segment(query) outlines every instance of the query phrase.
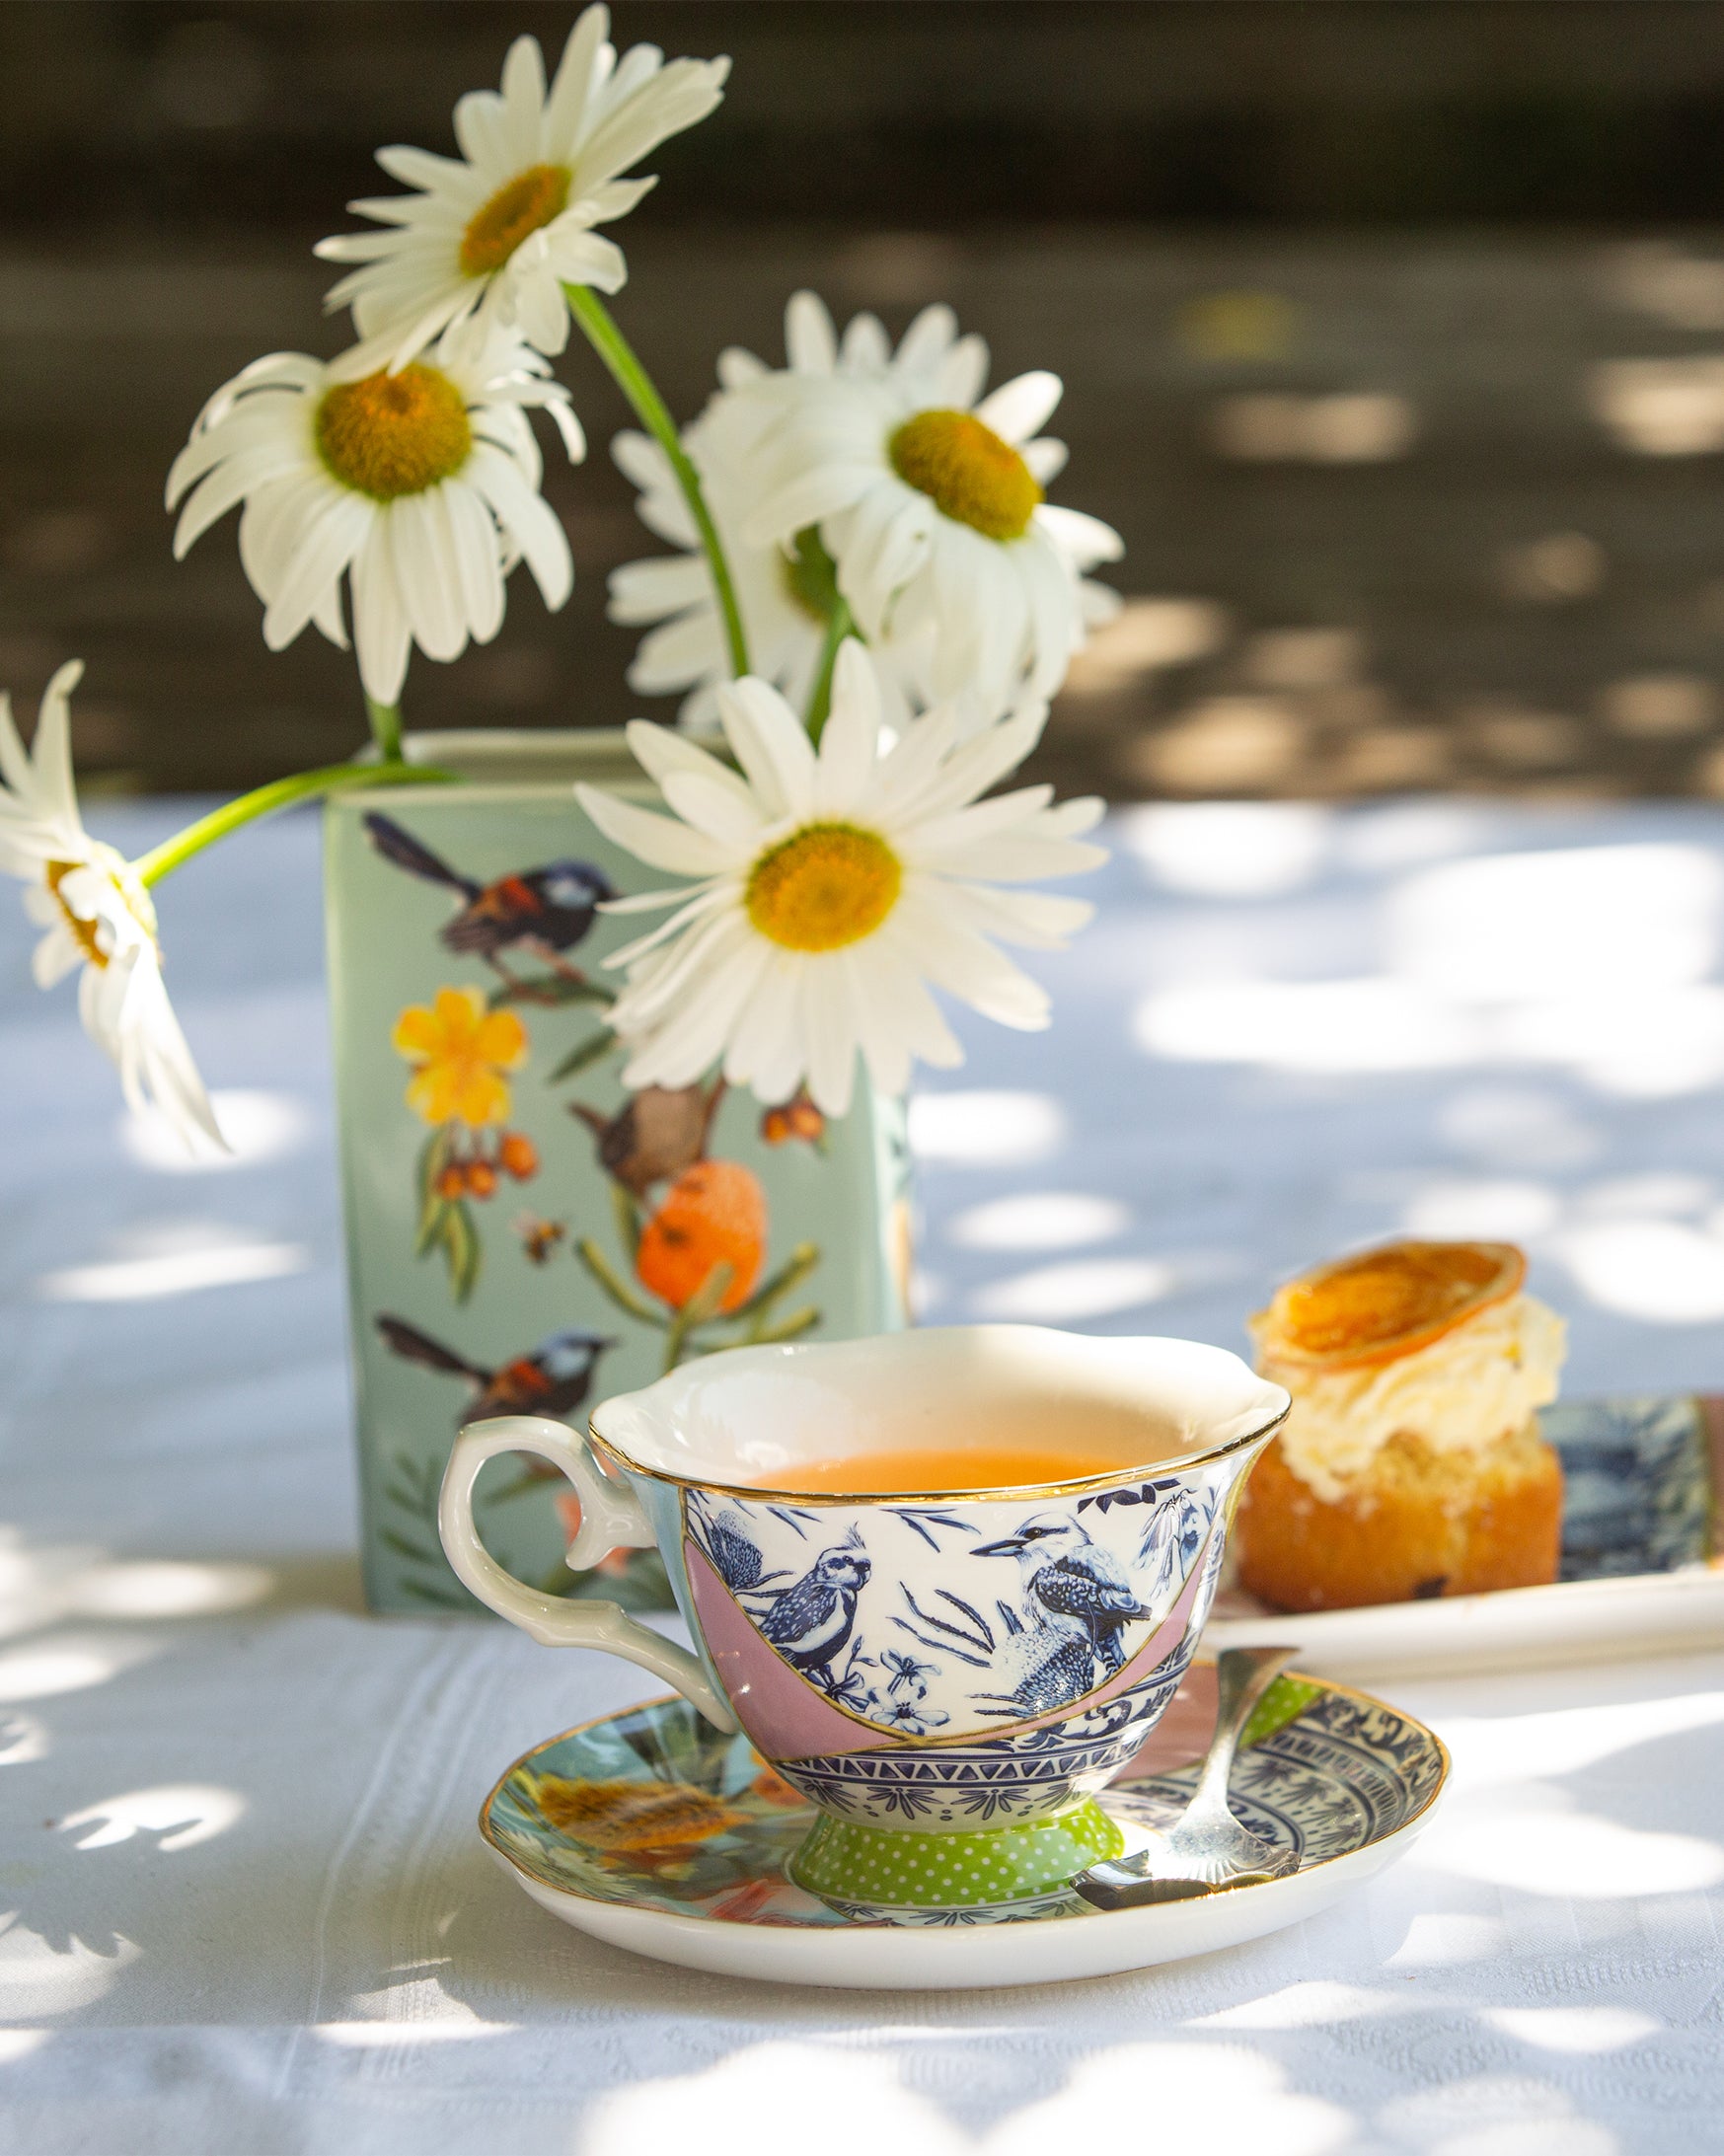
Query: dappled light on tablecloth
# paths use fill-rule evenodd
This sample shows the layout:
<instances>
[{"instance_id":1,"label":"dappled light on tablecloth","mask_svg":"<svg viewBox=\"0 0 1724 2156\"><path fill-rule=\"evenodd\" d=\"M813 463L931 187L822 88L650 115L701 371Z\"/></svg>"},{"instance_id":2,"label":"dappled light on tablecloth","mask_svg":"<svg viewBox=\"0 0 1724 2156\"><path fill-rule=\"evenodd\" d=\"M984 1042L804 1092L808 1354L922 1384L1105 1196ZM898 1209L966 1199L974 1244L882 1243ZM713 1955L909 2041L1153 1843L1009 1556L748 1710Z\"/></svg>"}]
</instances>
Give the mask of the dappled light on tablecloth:
<instances>
[{"instance_id":1,"label":"dappled light on tablecloth","mask_svg":"<svg viewBox=\"0 0 1724 2156\"><path fill-rule=\"evenodd\" d=\"M602 2098L573 2143L573 2156L636 2156L643 2148L698 2144L712 2156L744 2156L764 2146L818 2147L827 2156L872 2156L880 2147L899 2146L923 2156L1040 2156L1049 2146L1139 2147L1150 2118L1159 2144L1201 2147L1223 2156L1321 2156L1345 2146L1356 2124L1352 2113L1299 2090L1274 2058L1240 2044L1178 2041L1117 2044L1079 2059L1062 2086L1008 2114L978 2136L954 2121L937 2102L911 2085L915 2068L888 2049L779 2041L737 2050L717 2064L689 2075L644 2082Z\"/></svg>"},{"instance_id":2,"label":"dappled light on tablecloth","mask_svg":"<svg viewBox=\"0 0 1724 2156\"><path fill-rule=\"evenodd\" d=\"M1321 867L1335 821L1330 811L1307 804L1234 802L1142 805L1121 812L1119 831L1127 849L1164 889L1206 896L1267 897L1305 886Z\"/></svg>"},{"instance_id":3,"label":"dappled light on tablecloth","mask_svg":"<svg viewBox=\"0 0 1724 2156\"><path fill-rule=\"evenodd\" d=\"M40 1300L57 1302L120 1302L158 1300L231 1286L276 1280L310 1270L311 1250L297 1242L253 1240L228 1232L212 1232L192 1223L183 1228L161 1237L167 1246L147 1254L59 1269L40 1276L36 1288Z\"/></svg>"},{"instance_id":4,"label":"dappled light on tablecloth","mask_svg":"<svg viewBox=\"0 0 1724 2156\"><path fill-rule=\"evenodd\" d=\"M1131 1226L1131 1211L1117 1200L1078 1191L1023 1192L973 1207L953 1219L946 1227L946 1238L962 1247L1008 1251L1075 1248L1114 1238Z\"/></svg>"},{"instance_id":5,"label":"dappled light on tablecloth","mask_svg":"<svg viewBox=\"0 0 1724 2156\"><path fill-rule=\"evenodd\" d=\"M73 1937L59 1946L13 1915L6 1914L0 1902L0 2022L15 2016L57 2016L87 2008L111 1989L123 1970L140 1959L141 1949L131 1940L111 1934L100 1947Z\"/></svg>"},{"instance_id":6,"label":"dappled light on tablecloth","mask_svg":"<svg viewBox=\"0 0 1724 2156\"><path fill-rule=\"evenodd\" d=\"M232 1088L214 1090L209 1098L230 1151L224 1152L207 1144L192 1150L158 1118L133 1112L120 1117L118 1128L123 1149L141 1167L176 1175L230 1171L282 1159L304 1151L311 1142L316 1123L309 1102L296 1095L274 1090Z\"/></svg>"},{"instance_id":7,"label":"dappled light on tablecloth","mask_svg":"<svg viewBox=\"0 0 1724 2156\"><path fill-rule=\"evenodd\" d=\"M247 1799L236 1791L211 1785L186 1784L139 1789L109 1797L67 1815L57 1824L79 1850L106 1848L144 1834L153 1849L166 1853L191 1848L229 1829L247 1811Z\"/></svg>"},{"instance_id":8,"label":"dappled light on tablecloth","mask_svg":"<svg viewBox=\"0 0 1724 2156\"><path fill-rule=\"evenodd\" d=\"M1073 1261L1042 1267L993 1283L975 1293L969 1301L972 1314L985 1319L1061 1325L1120 1313L1158 1302L1173 1292L1179 1278L1173 1266L1154 1259L1123 1256Z\"/></svg>"},{"instance_id":9,"label":"dappled light on tablecloth","mask_svg":"<svg viewBox=\"0 0 1724 2156\"><path fill-rule=\"evenodd\" d=\"M1536 2048L1580 2055L1611 2052L1660 2034L1663 2025L1652 2016L1631 2008L1613 2005L1487 2008L1481 2017L1487 2024Z\"/></svg>"},{"instance_id":10,"label":"dappled light on tablecloth","mask_svg":"<svg viewBox=\"0 0 1724 2156\"><path fill-rule=\"evenodd\" d=\"M994 1167L1034 1163L1057 1152L1066 1139L1066 1118L1058 1101L1051 1094L1012 1090L920 1091L909 1103L909 1138L912 1152L922 1160L952 1165Z\"/></svg>"}]
</instances>

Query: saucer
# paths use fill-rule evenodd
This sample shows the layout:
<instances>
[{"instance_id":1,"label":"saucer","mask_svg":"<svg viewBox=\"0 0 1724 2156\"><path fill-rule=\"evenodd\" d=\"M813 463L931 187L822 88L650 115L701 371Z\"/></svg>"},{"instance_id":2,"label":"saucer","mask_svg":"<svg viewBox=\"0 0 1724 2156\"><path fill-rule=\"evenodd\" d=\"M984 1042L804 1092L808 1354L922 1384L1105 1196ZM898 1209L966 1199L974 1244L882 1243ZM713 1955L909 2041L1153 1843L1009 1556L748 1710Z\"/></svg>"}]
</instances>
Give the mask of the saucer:
<instances>
[{"instance_id":1,"label":"saucer","mask_svg":"<svg viewBox=\"0 0 1724 2156\"><path fill-rule=\"evenodd\" d=\"M1067 1890L1006 1907L854 1912L794 1886L786 1869L817 1815L739 1736L720 1736L678 1696L611 1714L547 1741L514 1762L486 1800L481 1833L535 1902L583 1932L649 1957L705 1970L793 1983L860 1987L961 1988L1109 1975L1240 1943L1308 1918L1402 1854L1430 1815L1450 1767L1443 1744L1414 1718L1345 1684L1290 1674L1261 1703L1236 1762L1229 1794L1236 1813L1257 1834L1298 1849L1299 1868L1283 1878L1186 1900L1102 1912ZM1138 1757L1099 1799L1129 1849L1174 1820L1189 1800L1214 1717L1214 1666L1196 1664Z\"/></svg>"}]
</instances>

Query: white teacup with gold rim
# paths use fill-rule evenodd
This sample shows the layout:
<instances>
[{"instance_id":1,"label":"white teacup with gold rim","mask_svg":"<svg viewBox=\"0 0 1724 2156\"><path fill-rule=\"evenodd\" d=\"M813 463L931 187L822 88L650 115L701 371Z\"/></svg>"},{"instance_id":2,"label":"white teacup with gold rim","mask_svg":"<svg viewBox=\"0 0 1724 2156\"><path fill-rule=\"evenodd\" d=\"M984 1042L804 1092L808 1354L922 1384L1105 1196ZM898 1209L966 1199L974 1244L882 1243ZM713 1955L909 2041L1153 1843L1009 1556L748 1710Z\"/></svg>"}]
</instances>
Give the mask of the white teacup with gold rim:
<instances>
[{"instance_id":1,"label":"white teacup with gold rim","mask_svg":"<svg viewBox=\"0 0 1724 2156\"><path fill-rule=\"evenodd\" d=\"M792 1866L799 1883L846 1907L952 1907L1034 1898L1121 1844L1093 1797L1132 1757L1173 1695L1209 1612L1231 1516L1246 1471L1287 1413L1288 1395L1222 1349L1162 1338L1086 1338L1029 1326L924 1329L850 1343L745 1348L712 1356L593 1410L589 1440L541 1417L508 1417L469 1426L459 1437L443 1483L441 1533L454 1570L480 1598L546 1644L591 1647L630 1658L669 1680L720 1729L742 1728L758 1752L822 1815ZM583 1517L567 1562L584 1569L613 1547L658 1547L696 1649L690 1654L606 1602L561 1599L522 1585L486 1552L473 1524L473 1485L487 1458L524 1450L558 1465L579 1493Z\"/></svg>"}]
</instances>

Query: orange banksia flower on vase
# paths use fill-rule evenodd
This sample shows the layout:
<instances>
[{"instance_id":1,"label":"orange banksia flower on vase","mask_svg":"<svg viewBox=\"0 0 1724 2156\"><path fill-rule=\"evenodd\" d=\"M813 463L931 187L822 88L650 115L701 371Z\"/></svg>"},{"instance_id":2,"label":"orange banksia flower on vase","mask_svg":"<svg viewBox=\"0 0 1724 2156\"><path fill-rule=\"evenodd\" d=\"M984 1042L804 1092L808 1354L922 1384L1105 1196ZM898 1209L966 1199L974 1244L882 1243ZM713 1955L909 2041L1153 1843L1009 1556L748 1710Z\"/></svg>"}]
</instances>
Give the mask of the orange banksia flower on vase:
<instances>
[{"instance_id":1,"label":"orange banksia flower on vase","mask_svg":"<svg viewBox=\"0 0 1724 2156\"><path fill-rule=\"evenodd\" d=\"M635 1263L640 1283L672 1307L680 1310L703 1289L720 1264L729 1267L729 1279L715 1304L720 1314L735 1310L749 1296L765 1254L768 1227L767 1203L761 1185L751 1171L735 1162L707 1160L696 1163L675 1180L661 1205L643 1227Z\"/></svg>"}]
</instances>

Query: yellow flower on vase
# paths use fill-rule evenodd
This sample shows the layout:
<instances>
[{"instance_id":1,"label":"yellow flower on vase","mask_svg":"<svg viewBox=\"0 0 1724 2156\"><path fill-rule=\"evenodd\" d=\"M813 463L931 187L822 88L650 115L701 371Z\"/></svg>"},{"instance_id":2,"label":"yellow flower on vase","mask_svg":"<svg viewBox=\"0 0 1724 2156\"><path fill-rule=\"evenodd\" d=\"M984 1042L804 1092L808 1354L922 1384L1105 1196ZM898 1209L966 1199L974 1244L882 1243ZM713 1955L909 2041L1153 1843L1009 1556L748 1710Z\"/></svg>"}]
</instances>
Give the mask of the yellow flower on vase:
<instances>
[{"instance_id":1,"label":"yellow flower on vase","mask_svg":"<svg viewBox=\"0 0 1724 2156\"><path fill-rule=\"evenodd\" d=\"M504 1122L510 1110L510 1093L505 1075L521 1068L530 1048L525 1028L513 1011L490 1011L479 988L440 988L432 1004L408 1006L399 1016L392 1034L393 1046L415 1067L406 1094L408 1104L429 1125L458 1121L474 1129Z\"/></svg>"}]
</instances>

